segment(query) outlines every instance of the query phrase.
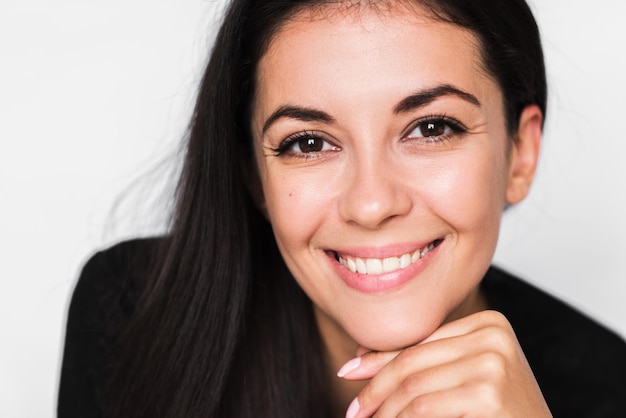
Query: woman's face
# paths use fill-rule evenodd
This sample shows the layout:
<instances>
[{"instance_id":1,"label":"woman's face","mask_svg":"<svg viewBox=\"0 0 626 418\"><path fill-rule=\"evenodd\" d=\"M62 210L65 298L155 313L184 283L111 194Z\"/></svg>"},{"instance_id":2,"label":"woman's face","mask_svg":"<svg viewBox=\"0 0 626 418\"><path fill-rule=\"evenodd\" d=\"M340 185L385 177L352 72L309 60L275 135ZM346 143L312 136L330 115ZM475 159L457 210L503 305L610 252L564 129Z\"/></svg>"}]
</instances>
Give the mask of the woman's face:
<instances>
[{"instance_id":1,"label":"woman's face","mask_svg":"<svg viewBox=\"0 0 626 418\"><path fill-rule=\"evenodd\" d=\"M428 336L446 319L467 308L493 256L511 175L501 91L495 81L484 71L474 35L453 25L430 20L412 9L395 8L383 11L365 7L313 15L304 11L291 20L277 33L259 64L252 119L255 152L266 209L282 254L295 279L312 300L323 335L336 334L371 349L390 350L413 344Z\"/></svg>"}]
</instances>

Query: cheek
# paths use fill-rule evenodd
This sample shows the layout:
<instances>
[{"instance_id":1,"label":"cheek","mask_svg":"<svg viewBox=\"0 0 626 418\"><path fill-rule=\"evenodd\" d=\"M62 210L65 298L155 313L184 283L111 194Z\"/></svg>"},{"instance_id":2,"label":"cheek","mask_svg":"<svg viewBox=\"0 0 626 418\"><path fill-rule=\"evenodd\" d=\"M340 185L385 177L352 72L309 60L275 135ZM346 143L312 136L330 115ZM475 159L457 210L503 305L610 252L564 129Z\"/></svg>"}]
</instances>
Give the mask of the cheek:
<instances>
[{"instance_id":1,"label":"cheek","mask_svg":"<svg viewBox=\"0 0 626 418\"><path fill-rule=\"evenodd\" d=\"M309 169L305 175L297 170L292 172L288 169L273 170L269 168L263 180L263 188L268 214L280 247L289 250L309 246L311 240L331 211L333 196L333 182L324 173Z\"/></svg>"},{"instance_id":2,"label":"cheek","mask_svg":"<svg viewBox=\"0 0 626 418\"><path fill-rule=\"evenodd\" d=\"M468 230L481 226L499 223L499 216L504 206L507 168L504 152L497 149L480 149L470 153L462 153L445 160L431 168L430 184L424 188L424 192L432 209L451 224L458 230Z\"/></svg>"}]
</instances>

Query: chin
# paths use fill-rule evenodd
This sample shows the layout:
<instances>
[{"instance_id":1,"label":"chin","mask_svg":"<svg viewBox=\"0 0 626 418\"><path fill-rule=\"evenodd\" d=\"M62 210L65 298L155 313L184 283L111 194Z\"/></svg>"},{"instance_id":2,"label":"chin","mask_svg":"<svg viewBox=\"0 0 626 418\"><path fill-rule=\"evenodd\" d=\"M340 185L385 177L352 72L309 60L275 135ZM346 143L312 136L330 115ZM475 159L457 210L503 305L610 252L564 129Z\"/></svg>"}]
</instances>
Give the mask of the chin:
<instances>
[{"instance_id":1,"label":"chin","mask_svg":"<svg viewBox=\"0 0 626 418\"><path fill-rule=\"evenodd\" d=\"M383 323L373 324L371 322L363 324L362 328L353 334L354 340L358 342L361 346L373 351L394 351L418 344L432 334L443 323L443 318L440 320L433 317L418 319L414 318L409 321L405 319L395 320L388 320Z\"/></svg>"}]
</instances>

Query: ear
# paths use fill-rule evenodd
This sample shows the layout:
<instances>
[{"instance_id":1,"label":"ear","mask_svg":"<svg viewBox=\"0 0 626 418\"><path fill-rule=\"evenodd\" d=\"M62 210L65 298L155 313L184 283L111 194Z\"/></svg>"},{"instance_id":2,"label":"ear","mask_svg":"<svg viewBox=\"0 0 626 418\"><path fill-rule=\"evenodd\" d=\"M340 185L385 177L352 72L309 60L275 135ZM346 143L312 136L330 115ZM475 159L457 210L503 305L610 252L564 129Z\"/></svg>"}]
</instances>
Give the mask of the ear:
<instances>
[{"instance_id":1,"label":"ear","mask_svg":"<svg viewBox=\"0 0 626 418\"><path fill-rule=\"evenodd\" d=\"M239 151L239 166L244 181L254 203L258 210L263 214L266 219L268 219L267 209L264 196L262 185L256 164L253 157L249 151L241 149Z\"/></svg>"},{"instance_id":2,"label":"ear","mask_svg":"<svg viewBox=\"0 0 626 418\"><path fill-rule=\"evenodd\" d=\"M518 128L515 139L511 146L509 175L506 196L506 202L508 205L517 204L527 196L535 174L538 163L541 144L543 116L542 112L538 106L534 105L529 105L521 112Z\"/></svg>"}]
</instances>

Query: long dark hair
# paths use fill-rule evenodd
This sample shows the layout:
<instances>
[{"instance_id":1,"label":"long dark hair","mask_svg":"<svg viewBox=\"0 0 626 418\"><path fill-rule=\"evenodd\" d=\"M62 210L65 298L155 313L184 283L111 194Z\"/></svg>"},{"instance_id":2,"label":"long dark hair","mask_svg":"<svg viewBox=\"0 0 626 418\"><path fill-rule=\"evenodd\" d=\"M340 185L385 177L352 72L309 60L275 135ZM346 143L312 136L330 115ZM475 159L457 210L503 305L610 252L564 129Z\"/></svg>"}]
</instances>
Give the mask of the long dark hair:
<instances>
[{"instance_id":1,"label":"long dark hair","mask_svg":"<svg viewBox=\"0 0 626 418\"><path fill-rule=\"evenodd\" d=\"M189 132L187 148L170 234L161 240L160 261L153 276L144 283L135 311L121 338L115 371L108 386L106 415L122 417L175 417L330 416L332 408L323 346L313 317L312 304L289 275L276 246L270 226L251 200L240 165L250 159L249 108L254 89L256 65L279 27L301 9L339 2L314 0L234 0L226 13L201 84ZM498 83L503 93L508 130L513 133L523 107L536 103L545 114L547 94L543 56L537 26L525 0L413 0L439 20L449 22L472 31L480 41L485 69Z\"/></svg>"}]
</instances>

